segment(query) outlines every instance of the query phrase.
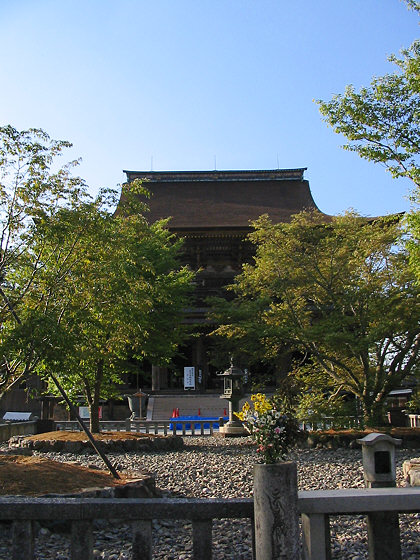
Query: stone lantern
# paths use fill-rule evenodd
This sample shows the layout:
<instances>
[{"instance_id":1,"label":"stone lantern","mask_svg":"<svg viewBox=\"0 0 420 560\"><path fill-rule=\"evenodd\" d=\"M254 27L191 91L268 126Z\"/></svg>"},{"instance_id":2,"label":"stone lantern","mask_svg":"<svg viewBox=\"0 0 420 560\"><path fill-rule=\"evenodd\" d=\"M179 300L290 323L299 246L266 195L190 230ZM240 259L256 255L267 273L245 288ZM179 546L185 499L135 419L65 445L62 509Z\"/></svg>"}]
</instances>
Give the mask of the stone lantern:
<instances>
[{"instance_id":1,"label":"stone lantern","mask_svg":"<svg viewBox=\"0 0 420 560\"><path fill-rule=\"evenodd\" d=\"M396 481L395 447L401 444L401 440L382 433L371 433L356 442L362 445L362 454L364 473L365 486L368 488L389 487L395 487Z\"/></svg>"},{"instance_id":2,"label":"stone lantern","mask_svg":"<svg viewBox=\"0 0 420 560\"><path fill-rule=\"evenodd\" d=\"M244 395L243 384L244 373L241 369L235 366L231 361L231 366L219 376L223 377L224 387L224 391L220 398L228 400L229 404L229 418L228 422L219 428L219 433L226 437L227 436L239 436L244 435L247 433L243 426L242 422L238 419L234 417L234 412L238 412L239 402Z\"/></svg>"},{"instance_id":3,"label":"stone lantern","mask_svg":"<svg viewBox=\"0 0 420 560\"><path fill-rule=\"evenodd\" d=\"M362 455L365 486L369 488L396 487L396 479L395 449L403 440L394 438L387 434L379 433L371 433L356 442L362 445ZM401 560L401 543L398 513L383 511L368 512L367 519L368 547L368 558Z\"/></svg>"}]
</instances>

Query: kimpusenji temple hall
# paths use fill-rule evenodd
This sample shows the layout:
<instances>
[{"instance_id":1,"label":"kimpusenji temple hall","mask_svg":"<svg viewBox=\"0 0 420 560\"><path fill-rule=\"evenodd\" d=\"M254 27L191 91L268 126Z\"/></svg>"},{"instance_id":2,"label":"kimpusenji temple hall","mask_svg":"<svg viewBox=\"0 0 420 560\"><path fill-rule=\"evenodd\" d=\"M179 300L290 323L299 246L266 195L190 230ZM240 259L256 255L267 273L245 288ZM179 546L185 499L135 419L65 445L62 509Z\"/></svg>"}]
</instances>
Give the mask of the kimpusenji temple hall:
<instances>
[{"instance_id":1,"label":"kimpusenji temple hall","mask_svg":"<svg viewBox=\"0 0 420 560\"><path fill-rule=\"evenodd\" d=\"M199 392L214 388L217 383L214 369L209 364L209 333L215 325L208 325L206 317L208 310L205 298L222 295L223 287L231 283L236 275L241 271L242 264L251 261L254 248L246 238L251 229L250 222L267 213L275 223L289 221L292 215L304 210L317 208L310 191L309 183L304 177L305 168L249 171L201 171L161 172L125 171L128 183L138 178L142 180L153 195L148 201L150 211L147 215L149 221L170 217L169 230L185 238L182 262L198 272L194 297L183 321L197 325L200 334L180 351L184 357L175 362L176 372L168 375L168 369L152 366L151 390L158 392L173 389L184 390L183 367L194 367L194 390ZM226 356L226 367L230 359Z\"/></svg>"},{"instance_id":2,"label":"kimpusenji temple hall","mask_svg":"<svg viewBox=\"0 0 420 560\"><path fill-rule=\"evenodd\" d=\"M217 326L209 322L207 297L227 295L224 289L241 270L243 263L252 262L255 247L246 238L252 230L250 222L267 213L275 224L290 221L291 216L305 210L318 210L311 194L309 183L304 177L305 168L293 169L222 171L125 171L128 182L141 178L152 195L147 201L150 210L146 215L150 222L169 217L169 229L184 239L180 264L188 265L197 273L194 290L181 321L194 327L194 335L187 340L167 369L149 363L133 364L135 373L125 376L120 395L141 396L149 420L169 419L173 408L182 407L182 414L200 414L218 417L225 414L226 401L221 398L222 380L217 375L217 370L229 368L230 356L222 356L224 363L216 367L212 347L212 339L209 335ZM48 424L71 418L57 397L47 395L32 397L33 390L44 389L41 381L36 375L22 382L18 381L0 400L0 419L6 411L31 412L41 418L40 422ZM107 420L125 419L130 415L127 400L109 400L102 403L102 419ZM411 388L393 392L391 406L400 409L404 406ZM290 355L283 364L277 360L276 371L272 372L272 382L290 370ZM248 380L259 373L263 375L265 384L270 381L270 372L263 365L260 371L248 371ZM86 406L82 394L79 405L83 410ZM236 364L245 369L246 364Z\"/></svg>"},{"instance_id":3,"label":"kimpusenji temple hall","mask_svg":"<svg viewBox=\"0 0 420 560\"><path fill-rule=\"evenodd\" d=\"M242 264L252 261L254 247L246 238L251 229L250 222L267 213L275 223L289 221L292 215L306 209L317 209L310 190L309 183L304 177L305 168L249 171L189 171L163 172L125 171L128 182L138 179L145 180L145 185L153 194L147 202L150 209L146 216L150 222L170 217L169 230L185 239L180 261L198 272L193 295L184 315L183 321L195 326L195 335L186 342L169 368L164 368L151 364L143 364L139 372L127 377L125 385L121 387L122 393L135 393L140 388L150 395L162 396L174 394L179 396L214 394L218 403L222 381L217 376L216 367L211 364L211 339L208 335L216 325L209 324L207 316L209 309L205 299L211 296L223 296L223 288L230 283L241 270ZM31 398L31 389L41 389L40 380L34 376L24 383L17 385L0 399L0 414L6 411L30 411L44 419L63 419L67 413L57 405L59 399L47 396ZM103 402L104 418L116 419L128 417L127 404L121 406L122 401ZM226 356L225 369L229 366L230 357Z\"/></svg>"}]
</instances>

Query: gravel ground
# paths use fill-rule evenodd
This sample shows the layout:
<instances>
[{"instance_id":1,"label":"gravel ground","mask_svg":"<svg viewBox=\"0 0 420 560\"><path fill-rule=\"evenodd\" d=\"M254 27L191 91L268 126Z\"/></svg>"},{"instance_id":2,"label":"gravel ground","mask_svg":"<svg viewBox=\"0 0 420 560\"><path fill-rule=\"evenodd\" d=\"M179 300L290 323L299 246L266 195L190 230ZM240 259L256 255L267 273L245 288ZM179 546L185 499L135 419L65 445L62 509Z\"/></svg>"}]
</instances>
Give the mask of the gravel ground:
<instances>
[{"instance_id":1,"label":"gravel ground","mask_svg":"<svg viewBox=\"0 0 420 560\"><path fill-rule=\"evenodd\" d=\"M256 458L254 448L250 446L249 438L226 439L208 436L184 438L185 446L181 452L156 452L139 455L131 453L108 456L120 468L132 471L147 471L155 475L157 485L165 496L211 498L252 497L252 473ZM341 449L335 450L317 449L313 450L295 450L289 457L298 463L299 490L304 490L364 487L360 450ZM364 516L341 516L331 520L332 560L361 560L367 558L367 540ZM218 560L251 560L251 530L248 522L240 520L223 520L213 522L213 559ZM154 558L161 560L186 560L192 558L191 524L180 521L154 522ZM123 560L130 558L130 530L128 526L113 525L99 526L95 534L94 559ZM400 515L401 538L403 551L403 560L420 560L420 514ZM41 528L36 543L36 560L63 560L69 558L67 538ZM93 456L78 456L49 453L43 455L59 461L76 461L85 465L96 464L102 468L102 460ZM402 485L402 462L419 454L415 451L397 450L397 485ZM7 538L4 534L0 546L0 559L9 559L11 554L6 551Z\"/></svg>"}]
</instances>

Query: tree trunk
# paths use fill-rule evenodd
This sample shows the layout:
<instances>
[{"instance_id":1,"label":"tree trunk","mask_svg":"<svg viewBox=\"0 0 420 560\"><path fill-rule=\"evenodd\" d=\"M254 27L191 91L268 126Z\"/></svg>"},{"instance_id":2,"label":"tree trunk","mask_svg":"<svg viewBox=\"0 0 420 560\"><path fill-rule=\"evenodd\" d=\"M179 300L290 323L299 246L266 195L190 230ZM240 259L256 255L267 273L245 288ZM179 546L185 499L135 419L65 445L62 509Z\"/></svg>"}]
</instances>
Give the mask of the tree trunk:
<instances>
[{"instance_id":1,"label":"tree trunk","mask_svg":"<svg viewBox=\"0 0 420 560\"><path fill-rule=\"evenodd\" d=\"M90 405L89 407L90 415L90 429L91 433L100 433L99 416L99 403L93 401Z\"/></svg>"},{"instance_id":2,"label":"tree trunk","mask_svg":"<svg viewBox=\"0 0 420 560\"><path fill-rule=\"evenodd\" d=\"M100 433L99 414L99 408L100 390L102 385L102 381L104 372L104 363L103 359L99 359L97 363L97 367L94 385L94 392L92 400L89 405L90 413L90 431L93 433Z\"/></svg>"},{"instance_id":3,"label":"tree trunk","mask_svg":"<svg viewBox=\"0 0 420 560\"><path fill-rule=\"evenodd\" d=\"M379 427L384 425L384 402L376 403L376 402L368 404L362 401L363 417L365 426L370 427Z\"/></svg>"}]
</instances>

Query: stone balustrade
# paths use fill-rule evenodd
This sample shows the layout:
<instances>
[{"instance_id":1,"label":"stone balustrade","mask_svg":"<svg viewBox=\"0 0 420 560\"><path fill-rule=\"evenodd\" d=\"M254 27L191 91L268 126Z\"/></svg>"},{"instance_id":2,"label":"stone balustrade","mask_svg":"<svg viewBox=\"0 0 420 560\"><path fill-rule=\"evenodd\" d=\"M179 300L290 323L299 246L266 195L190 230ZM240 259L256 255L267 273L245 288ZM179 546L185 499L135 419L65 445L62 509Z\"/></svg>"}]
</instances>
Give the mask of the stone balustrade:
<instances>
[{"instance_id":1,"label":"stone balustrade","mask_svg":"<svg viewBox=\"0 0 420 560\"><path fill-rule=\"evenodd\" d=\"M201 420L181 420L177 418L172 420L161 420L157 421L143 420L107 421L100 421L100 426L101 432L114 431L119 431L140 432L148 434L163 434L184 435L213 435L215 430L214 424L218 425L219 420L212 422L207 419ZM80 427L77 421L57 421L55 424L57 429L69 431L79 431Z\"/></svg>"},{"instance_id":2,"label":"stone balustrade","mask_svg":"<svg viewBox=\"0 0 420 560\"><path fill-rule=\"evenodd\" d=\"M212 556L212 520L220 518L252 519L254 512L253 499L195 499L181 498L135 499L26 498L0 497L0 520L12 520L13 539L11 560L34 560L34 548L33 521L58 520L69 521L72 530L71 549L71 560L91 560L93 548L92 535L93 520L97 519L118 520L122 523L132 523L132 560L149 560L153 559L152 519L183 519L192 521L193 560L210 560ZM303 491L298 493L297 507L302 519L304 560L327 560L330 556L330 548L328 524L330 516L364 514L368 516L377 512L420 513L420 488L379 488L318 491ZM369 546L372 560L383 560L377 543L370 541ZM267 558L255 560L275 560Z\"/></svg>"},{"instance_id":3,"label":"stone balustrade","mask_svg":"<svg viewBox=\"0 0 420 560\"><path fill-rule=\"evenodd\" d=\"M11 437L25 435L32 435L36 433L37 421L25 421L23 422L8 422L0 425L0 442L8 441Z\"/></svg>"},{"instance_id":4,"label":"stone balustrade","mask_svg":"<svg viewBox=\"0 0 420 560\"><path fill-rule=\"evenodd\" d=\"M346 416L328 417L326 416L321 418L315 419L305 419L301 421L301 429L308 431L333 429L335 428L356 429L361 427L361 419L354 416Z\"/></svg>"},{"instance_id":5,"label":"stone balustrade","mask_svg":"<svg viewBox=\"0 0 420 560\"><path fill-rule=\"evenodd\" d=\"M420 414L408 414L408 416L410 427L414 428L416 427L420 427Z\"/></svg>"},{"instance_id":6,"label":"stone balustrade","mask_svg":"<svg viewBox=\"0 0 420 560\"><path fill-rule=\"evenodd\" d=\"M373 527L368 537L369 560L385 560L389 557L384 555L384 544L390 550L400 547L400 543L394 543L386 542L386 527L375 527L376 522L381 524L381 520L374 516L377 512L410 513L420 513L420 488L368 488L364 489L330 490L323 490L299 492L298 505L302 520L303 544L304 560L328 560L331 556L329 534L329 516L366 514Z\"/></svg>"},{"instance_id":7,"label":"stone balustrade","mask_svg":"<svg viewBox=\"0 0 420 560\"><path fill-rule=\"evenodd\" d=\"M71 525L71 560L91 560L93 547L92 536L93 520L98 519L117 519L125 523L132 522L132 560L148 560L153 558L152 531L152 519L183 519L192 521L193 556L194 560L211 560L212 519L223 518L253 518L253 504L251 499L167 499L163 498L153 499L88 499L66 498L0 498L0 520L12 520L13 539L11 560L34 560L34 539L32 527L33 521L58 520L68 521Z\"/></svg>"}]
</instances>

